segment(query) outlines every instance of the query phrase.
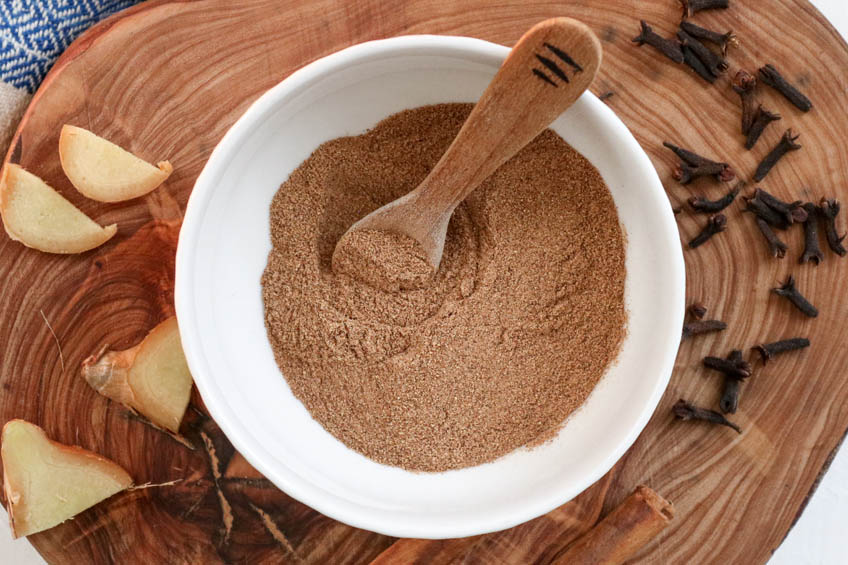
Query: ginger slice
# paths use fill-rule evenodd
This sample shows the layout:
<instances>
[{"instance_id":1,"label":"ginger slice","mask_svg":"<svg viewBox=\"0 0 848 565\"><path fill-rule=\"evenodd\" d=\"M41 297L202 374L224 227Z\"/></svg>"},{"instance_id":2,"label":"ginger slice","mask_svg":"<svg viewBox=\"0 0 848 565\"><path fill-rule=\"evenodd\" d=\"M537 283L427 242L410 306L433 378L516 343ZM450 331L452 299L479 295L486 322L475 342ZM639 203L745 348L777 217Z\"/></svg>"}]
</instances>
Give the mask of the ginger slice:
<instances>
[{"instance_id":1,"label":"ginger slice","mask_svg":"<svg viewBox=\"0 0 848 565\"><path fill-rule=\"evenodd\" d=\"M176 434L190 400L192 380L182 349L176 318L172 317L159 324L135 347L122 351L102 352L87 359L83 364L82 372L85 379L97 392L134 410L146 417L155 425Z\"/></svg>"},{"instance_id":2,"label":"ginger slice","mask_svg":"<svg viewBox=\"0 0 848 565\"><path fill-rule=\"evenodd\" d=\"M2 431L2 446L0 450L4 476L4 491L7 501L12 533L15 538L25 536L51 528L69 519L109 497L130 487L134 481L122 467L108 459L76 446L67 446L51 440L41 428L23 420L16 419L7 422Z\"/></svg>"},{"instance_id":3,"label":"ginger slice","mask_svg":"<svg viewBox=\"0 0 848 565\"><path fill-rule=\"evenodd\" d=\"M62 167L66 175L79 192L91 199L103 202L117 202L140 197L152 191L164 182L174 170L169 161L162 161L155 166L139 158L115 144L85 129L65 124L61 131L59 143L59 154Z\"/></svg>"},{"instance_id":4,"label":"ginger slice","mask_svg":"<svg viewBox=\"0 0 848 565\"><path fill-rule=\"evenodd\" d=\"M104 228L92 220L37 176L14 164L6 164L0 179L0 211L6 231L11 238L29 247L45 252L63 254L81 253L102 245L116 233L117 227L113 224Z\"/></svg>"}]
</instances>

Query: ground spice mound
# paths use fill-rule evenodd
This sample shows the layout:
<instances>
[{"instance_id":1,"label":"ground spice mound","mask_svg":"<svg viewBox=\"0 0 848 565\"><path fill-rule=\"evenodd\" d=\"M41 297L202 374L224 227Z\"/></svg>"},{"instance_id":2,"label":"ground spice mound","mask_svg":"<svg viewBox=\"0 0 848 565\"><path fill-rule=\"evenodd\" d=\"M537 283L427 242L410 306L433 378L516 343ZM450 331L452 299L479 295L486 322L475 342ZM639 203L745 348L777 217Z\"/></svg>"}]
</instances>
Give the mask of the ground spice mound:
<instances>
[{"instance_id":1,"label":"ground spice mound","mask_svg":"<svg viewBox=\"0 0 848 565\"><path fill-rule=\"evenodd\" d=\"M405 235L375 230L362 229L350 232L344 235L337 245L332 260L333 271L337 274L344 274L387 292L394 292L422 288L431 280L434 271L427 258L426 252L417 241Z\"/></svg>"},{"instance_id":2,"label":"ground spice mound","mask_svg":"<svg viewBox=\"0 0 848 565\"><path fill-rule=\"evenodd\" d=\"M278 363L293 393L329 432L350 447L379 462L419 471L441 471L484 463L552 434L584 400L617 354L625 332L625 244L612 198L596 169L554 133L547 130L491 176L458 207L449 226L442 264L424 288L387 292L349 276L334 274L330 264L336 243L355 221L416 187L446 150L472 108L466 104L446 104L407 110L386 119L364 135L335 139L322 145L292 173L276 194L271 207L272 250L262 280L267 331Z\"/></svg>"}]
</instances>

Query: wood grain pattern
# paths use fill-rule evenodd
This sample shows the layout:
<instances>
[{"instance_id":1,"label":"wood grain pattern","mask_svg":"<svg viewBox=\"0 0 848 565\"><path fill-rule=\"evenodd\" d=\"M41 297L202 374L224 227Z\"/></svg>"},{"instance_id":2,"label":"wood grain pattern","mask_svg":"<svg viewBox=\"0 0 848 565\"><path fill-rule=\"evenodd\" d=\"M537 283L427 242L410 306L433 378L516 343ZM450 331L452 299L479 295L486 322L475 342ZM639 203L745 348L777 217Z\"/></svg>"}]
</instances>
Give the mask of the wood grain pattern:
<instances>
[{"instance_id":1,"label":"wood grain pattern","mask_svg":"<svg viewBox=\"0 0 848 565\"><path fill-rule=\"evenodd\" d=\"M630 43L643 17L665 36L674 32L680 12L671 0L582 0L528 4L520 0L417 0L401 3L358 1L201 0L196 2L149 1L97 26L69 48L33 99L7 157L36 173L102 224L119 223L119 234L101 249L71 258L41 254L0 236L0 345L0 423L19 416L43 426L53 438L100 452L128 468L138 483L183 480L175 486L135 491L115 497L65 524L30 539L52 563L290 563L447 562L551 562L566 544L644 481L676 505L675 522L638 555L643 563L763 563L784 538L832 451L848 429L848 349L840 332L848 314L841 283L847 264L830 254L820 267L796 264L802 245L800 231L789 233L790 253L783 261L769 258L752 219L736 203L727 211L729 229L699 249L685 252L688 294L730 325L727 331L683 343L671 384L653 419L630 451L602 481L559 510L512 530L466 540L442 542L396 541L329 520L273 488L234 452L196 397L182 431L197 447L191 451L92 392L79 375L80 362L107 342L116 348L130 347L173 310L173 252L181 215L194 180L218 139L256 97L304 63L356 42L399 34L434 33L470 35L510 45L532 24L562 14L586 21L604 42L604 62L592 91L616 93L608 101L650 155L676 204L695 192L717 197L725 189L704 180L682 188L671 179L674 157L660 146L664 139L728 161L746 178L787 126L801 133L802 149L781 162L761 185L782 198L848 197L848 153L841 147L848 127L848 46L806 0L735 1L731 10L696 15L698 24L737 32L743 47L730 53L730 72L773 62L812 97L815 108L805 115L765 88L759 95L784 119L767 130L755 150L744 151L737 99L724 76L711 88L687 70ZM60 126L67 122L88 128L151 160L168 156L176 169L165 185L147 197L107 206L81 198L62 175L56 151ZM669 407L680 397L715 406L721 383L699 366L701 357L794 335L809 336L813 347L770 363L744 384L737 421L745 433L673 421ZM822 314L808 320L768 291L791 272ZM705 219L686 211L678 217L682 242L696 234ZM45 317L55 329L65 364L64 371Z\"/></svg>"}]
</instances>

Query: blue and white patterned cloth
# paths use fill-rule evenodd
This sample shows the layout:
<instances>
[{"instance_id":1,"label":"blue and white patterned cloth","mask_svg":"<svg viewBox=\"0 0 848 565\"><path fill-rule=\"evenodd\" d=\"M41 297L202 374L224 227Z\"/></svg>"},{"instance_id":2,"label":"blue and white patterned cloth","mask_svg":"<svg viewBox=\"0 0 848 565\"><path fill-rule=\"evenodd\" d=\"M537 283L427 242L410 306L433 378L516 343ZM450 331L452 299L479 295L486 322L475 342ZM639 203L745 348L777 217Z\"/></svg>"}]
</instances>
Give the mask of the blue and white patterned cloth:
<instances>
[{"instance_id":1,"label":"blue and white patterned cloth","mask_svg":"<svg viewBox=\"0 0 848 565\"><path fill-rule=\"evenodd\" d=\"M90 26L107 16L138 2L138 0L0 0L0 152L4 153L8 142L27 103L55 61L71 42Z\"/></svg>"}]
</instances>

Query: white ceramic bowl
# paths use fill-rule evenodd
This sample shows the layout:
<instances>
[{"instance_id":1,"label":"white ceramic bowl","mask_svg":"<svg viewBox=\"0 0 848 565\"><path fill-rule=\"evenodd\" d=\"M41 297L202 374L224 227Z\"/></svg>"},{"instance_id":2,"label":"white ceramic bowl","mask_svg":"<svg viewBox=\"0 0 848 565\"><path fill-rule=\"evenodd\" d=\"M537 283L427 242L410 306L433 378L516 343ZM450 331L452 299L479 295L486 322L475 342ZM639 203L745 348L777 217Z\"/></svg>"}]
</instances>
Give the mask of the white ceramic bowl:
<instances>
[{"instance_id":1,"label":"white ceramic bowl","mask_svg":"<svg viewBox=\"0 0 848 565\"><path fill-rule=\"evenodd\" d=\"M630 326L621 353L582 408L574 414L552 442L531 450L520 449L487 465L436 474L415 473L378 464L347 448L322 428L291 393L273 357L264 325L260 280L270 248L269 205L281 182L323 142L337 137L364 132L384 118L403 109L441 102L476 102L509 51L506 47L466 37L410 36L359 44L307 65L261 96L222 138L197 180L186 211L177 253L176 305L183 345L192 374L209 411L237 449L272 482L293 497L331 517L357 527L399 537L436 538L467 536L507 528L546 513L574 497L609 470L641 433L668 383L680 338L684 307L684 268L677 227L667 197L651 163L629 131L607 106L587 92L553 124L553 129L597 167L612 192L627 237L626 292Z\"/></svg>"}]
</instances>

